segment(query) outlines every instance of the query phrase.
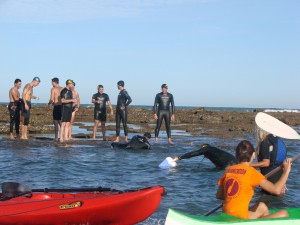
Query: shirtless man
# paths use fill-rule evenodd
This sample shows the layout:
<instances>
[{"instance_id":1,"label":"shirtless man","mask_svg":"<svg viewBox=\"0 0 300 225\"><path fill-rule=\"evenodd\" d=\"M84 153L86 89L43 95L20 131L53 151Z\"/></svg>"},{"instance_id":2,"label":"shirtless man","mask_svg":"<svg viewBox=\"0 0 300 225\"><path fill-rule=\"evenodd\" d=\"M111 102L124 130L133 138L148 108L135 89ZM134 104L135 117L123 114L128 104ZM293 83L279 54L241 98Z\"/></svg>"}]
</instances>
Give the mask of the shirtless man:
<instances>
[{"instance_id":1,"label":"shirtless man","mask_svg":"<svg viewBox=\"0 0 300 225\"><path fill-rule=\"evenodd\" d=\"M75 81L73 87L71 87L71 89L73 97L76 101L73 105L72 108L72 115L69 127L68 138L71 139L72 139L72 127L75 120L75 115L78 110L79 110L80 104L80 98L78 93L75 89Z\"/></svg>"},{"instance_id":2,"label":"shirtless man","mask_svg":"<svg viewBox=\"0 0 300 225\"><path fill-rule=\"evenodd\" d=\"M21 111L21 119L23 126L22 125L22 130L21 139L28 139L27 133L30 116L31 103L31 99L36 99L36 100L40 99L36 96L33 96L33 87L34 87L38 86L40 82L40 78L38 77L34 77L32 81L30 83L26 84L23 90L22 96Z\"/></svg>"},{"instance_id":3,"label":"shirtless man","mask_svg":"<svg viewBox=\"0 0 300 225\"><path fill-rule=\"evenodd\" d=\"M62 88L63 87L59 86L59 79L55 77L55 78L52 79L52 83L53 87L51 89L51 93L49 101L46 106L49 110L51 104L52 106L53 104L53 119L55 131L55 141L58 141L58 136L59 126L61 126L62 109L62 105L60 95Z\"/></svg>"},{"instance_id":4,"label":"shirtless man","mask_svg":"<svg viewBox=\"0 0 300 225\"><path fill-rule=\"evenodd\" d=\"M109 96L105 93L104 94L104 89L103 85L98 85L98 92L92 96L92 104L93 102L95 106L94 111L94 120L93 137L94 141L96 139L96 135L98 127L99 121L101 121L101 125L103 140L106 141L106 130L105 125L107 117L106 109L106 105L107 103L110 109L110 115L113 116L113 108L110 102Z\"/></svg>"},{"instance_id":5,"label":"shirtless man","mask_svg":"<svg viewBox=\"0 0 300 225\"><path fill-rule=\"evenodd\" d=\"M62 142L65 140L69 140L69 127L72 115L72 107L73 103L76 103L76 101L73 97L72 90L71 90L74 84L73 80L69 79L66 82L66 86L60 93L61 100L62 104L62 117L61 121L62 121L60 133L60 142Z\"/></svg>"},{"instance_id":6,"label":"shirtless man","mask_svg":"<svg viewBox=\"0 0 300 225\"><path fill-rule=\"evenodd\" d=\"M9 92L9 98L10 102L8 106L8 108L10 115L10 139L14 139L13 131L13 127L15 123L15 128L17 137L19 138L19 134L20 116L20 93L18 89L21 88L21 84L22 84L20 79L16 79L14 83L14 87L11 88Z\"/></svg>"}]
</instances>

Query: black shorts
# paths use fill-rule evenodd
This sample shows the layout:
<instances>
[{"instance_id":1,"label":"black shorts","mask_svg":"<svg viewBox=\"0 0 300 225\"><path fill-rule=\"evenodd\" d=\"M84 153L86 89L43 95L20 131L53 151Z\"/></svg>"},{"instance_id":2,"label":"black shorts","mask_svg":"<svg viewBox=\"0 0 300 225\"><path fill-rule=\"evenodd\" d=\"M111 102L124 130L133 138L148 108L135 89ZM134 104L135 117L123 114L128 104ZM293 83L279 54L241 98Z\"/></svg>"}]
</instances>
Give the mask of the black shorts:
<instances>
[{"instance_id":1,"label":"black shorts","mask_svg":"<svg viewBox=\"0 0 300 225\"><path fill-rule=\"evenodd\" d=\"M94 113L94 120L105 121L106 121L107 117L105 112L104 114L101 110L96 110L95 108Z\"/></svg>"},{"instance_id":2,"label":"black shorts","mask_svg":"<svg viewBox=\"0 0 300 225\"><path fill-rule=\"evenodd\" d=\"M61 121L64 122L69 122L71 121L72 113L72 108L70 107L63 106L62 109L62 116Z\"/></svg>"},{"instance_id":3,"label":"black shorts","mask_svg":"<svg viewBox=\"0 0 300 225\"><path fill-rule=\"evenodd\" d=\"M29 123L30 115L31 103L30 101L26 101L29 108L29 110L27 110L25 109L25 105L24 101L22 101L21 106L21 111L22 121L23 125L28 125Z\"/></svg>"},{"instance_id":4,"label":"black shorts","mask_svg":"<svg viewBox=\"0 0 300 225\"><path fill-rule=\"evenodd\" d=\"M59 122L62 118L62 106L60 105L54 105L53 112L53 120L59 120Z\"/></svg>"}]
</instances>

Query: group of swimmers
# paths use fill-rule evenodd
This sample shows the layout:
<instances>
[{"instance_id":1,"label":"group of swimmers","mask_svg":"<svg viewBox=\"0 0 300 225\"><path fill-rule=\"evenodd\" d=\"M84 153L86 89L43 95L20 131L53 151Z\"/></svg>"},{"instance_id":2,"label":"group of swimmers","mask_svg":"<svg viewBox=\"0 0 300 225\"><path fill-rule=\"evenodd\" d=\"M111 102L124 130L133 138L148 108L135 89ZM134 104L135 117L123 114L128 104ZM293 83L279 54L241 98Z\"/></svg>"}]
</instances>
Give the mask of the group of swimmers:
<instances>
[{"instance_id":1,"label":"group of swimmers","mask_svg":"<svg viewBox=\"0 0 300 225\"><path fill-rule=\"evenodd\" d=\"M216 197L224 200L222 212L245 219L265 218L288 217L287 210L281 210L270 215L268 207L262 201L249 208L250 202L254 193L254 187L259 186L270 193L278 195L285 192L286 188L285 185L291 170L292 159L287 159L282 163L283 171L278 179L272 183L264 176L269 169L273 169L272 161L272 152L274 145L272 141L273 137L269 134L262 139L258 146L259 163L252 162L256 156L254 148L250 142L245 140L240 142L236 148L236 154L237 164L232 166L227 167L225 173L218 182L219 186ZM75 84L74 80L67 79L65 88L59 87L59 78L53 78L50 99L46 107L53 105L53 118L55 126L55 139L60 141L69 140L71 137L72 121L80 106L80 100L78 92L74 90ZM23 125L21 139L28 139L27 134L27 127L29 123L31 104L31 99L39 99L33 95L33 88L39 85L40 81L39 77L34 77L32 81L25 85L21 98L18 90L21 86L21 79L15 79L14 87L10 89L9 94L10 102L8 107L10 114L10 138L14 139L13 132L13 125L15 124L16 133L19 135L19 125L21 120ZM151 137L151 133L146 133L142 136L137 135L131 138L140 144L134 144L128 143L128 132L127 123L128 105L133 101L124 87L124 81L118 81L117 85L119 92L116 109L116 138L112 146L118 148L133 148L143 146L148 149L150 145L148 142ZM157 121L155 132L155 142L158 142L158 136L162 120L165 120L165 122L168 138L168 142L172 144L170 125L170 120L175 118L175 108L173 95L167 92L168 86L165 84L161 85L162 91L156 95L153 109L154 113L154 117ZM111 117L114 113L109 97L104 91L103 85L98 85L97 92L92 97L92 102L95 106L94 111L94 120L93 139L96 139L96 134L99 122L101 121L103 139L106 140L105 121L106 123L106 103L109 107ZM121 120L123 124L126 144L117 144L120 140L120 126ZM257 171L254 167L261 167L262 174ZM60 134L59 140L58 135L59 125L61 125ZM179 156L174 160L181 160Z\"/></svg>"},{"instance_id":2,"label":"group of swimmers","mask_svg":"<svg viewBox=\"0 0 300 225\"><path fill-rule=\"evenodd\" d=\"M70 79L67 80L64 88L59 85L59 79L56 77L51 80L52 86L49 102L45 105L49 108L53 105L53 117L55 132L55 141L59 141L61 142L72 139L72 126L76 113L80 107L80 98L78 93L75 89L75 82ZM16 134L19 138L19 130L20 120L22 123L21 139L28 139L28 127L30 115L31 103L31 99L37 99L39 98L33 95L33 88L39 85L40 81L40 77L34 77L32 81L25 85L21 98L19 90L22 84L20 79L15 79L14 87L10 89L9 94L10 103L8 107L10 114L10 138L14 140L13 127L15 125ZM175 119L175 107L173 95L168 92L168 85L164 83L161 87L162 91L156 95L153 109L154 119L156 120L155 137L154 143L158 143L158 137L162 122L164 119L168 139L168 143L172 144L170 122ZM110 116L115 115L108 94L104 93L104 89L103 85L97 85L97 92L92 97L92 102L94 105L94 118L93 139L96 139L96 135L98 127L100 121L103 139L107 141L105 124L107 119L107 112L106 105L108 105L110 110ZM116 108L116 113L115 117L116 123L116 138L113 142L120 142L120 127L122 121L125 136L124 141L128 143L128 128L127 123L128 111L128 107L132 101L131 97L125 88L125 83L121 80L117 82L117 87L119 91Z\"/></svg>"}]
</instances>

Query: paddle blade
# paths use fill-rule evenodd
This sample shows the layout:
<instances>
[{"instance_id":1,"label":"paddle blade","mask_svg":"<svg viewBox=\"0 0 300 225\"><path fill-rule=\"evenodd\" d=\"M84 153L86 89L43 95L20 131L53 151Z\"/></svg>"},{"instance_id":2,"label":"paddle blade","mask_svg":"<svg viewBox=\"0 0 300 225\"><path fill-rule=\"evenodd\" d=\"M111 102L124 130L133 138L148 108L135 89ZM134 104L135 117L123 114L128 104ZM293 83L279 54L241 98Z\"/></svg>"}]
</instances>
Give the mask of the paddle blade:
<instances>
[{"instance_id":1,"label":"paddle blade","mask_svg":"<svg viewBox=\"0 0 300 225\"><path fill-rule=\"evenodd\" d=\"M159 167L165 169L171 168L176 166L177 164L171 157L167 157L163 162L159 164Z\"/></svg>"},{"instance_id":2,"label":"paddle blade","mask_svg":"<svg viewBox=\"0 0 300 225\"><path fill-rule=\"evenodd\" d=\"M255 120L255 121L258 127L264 130L269 133L273 134L279 137L289 139L300 139L300 137L298 133L292 128L286 124L271 116L265 113L261 112L260 112L256 115Z\"/></svg>"}]
</instances>

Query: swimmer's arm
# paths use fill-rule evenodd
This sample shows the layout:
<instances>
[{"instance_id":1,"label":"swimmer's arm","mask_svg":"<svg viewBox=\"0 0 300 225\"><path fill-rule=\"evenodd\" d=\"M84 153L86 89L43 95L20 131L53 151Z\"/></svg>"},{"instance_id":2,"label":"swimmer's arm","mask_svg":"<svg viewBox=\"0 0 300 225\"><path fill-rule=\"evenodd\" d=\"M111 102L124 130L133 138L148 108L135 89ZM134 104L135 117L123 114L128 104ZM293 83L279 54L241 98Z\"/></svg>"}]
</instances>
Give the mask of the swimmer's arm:
<instances>
[{"instance_id":1,"label":"swimmer's arm","mask_svg":"<svg viewBox=\"0 0 300 225\"><path fill-rule=\"evenodd\" d=\"M158 93L155 98L153 109L153 113L156 114L157 114L158 110L158 100L159 98Z\"/></svg>"},{"instance_id":2,"label":"swimmer's arm","mask_svg":"<svg viewBox=\"0 0 300 225\"><path fill-rule=\"evenodd\" d=\"M72 103L77 101L75 99L71 99L67 100L65 98L61 98L61 102L64 103Z\"/></svg>"},{"instance_id":3,"label":"swimmer's arm","mask_svg":"<svg viewBox=\"0 0 300 225\"><path fill-rule=\"evenodd\" d=\"M51 89L50 98L48 104L48 105L52 105L53 104L55 99L54 98L54 88Z\"/></svg>"},{"instance_id":4,"label":"swimmer's arm","mask_svg":"<svg viewBox=\"0 0 300 225\"><path fill-rule=\"evenodd\" d=\"M107 103L110 109L110 112L113 116L113 109L112 105L108 99Z\"/></svg>"},{"instance_id":5,"label":"swimmer's arm","mask_svg":"<svg viewBox=\"0 0 300 225\"><path fill-rule=\"evenodd\" d=\"M263 179L259 184L261 188L273 194L279 195L285 187L286 182L288 178L289 174L291 170L292 160L293 159L289 158L285 160L282 165L283 168L283 172L279 180L274 184L266 179Z\"/></svg>"},{"instance_id":6,"label":"swimmer's arm","mask_svg":"<svg viewBox=\"0 0 300 225\"><path fill-rule=\"evenodd\" d=\"M97 99L96 101L94 94L92 97L92 103L95 103L93 104L97 103Z\"/></svg>"},{"instance_id":7,"label":"swimmer's arm","mask_svg":"<svg viewBox=\"0 0 300 225\"><path fill-rule=\"evenodd\" d=\"M79 110L80 104L80 97L77 91L77 96L76 101L77 99L77 104L76 108L78 108Z\"/></svg>"},{"instance_id":8,"label":"swimmer's arm","mask_svg":"<svg viewBox=\"0 0 300 225\"><path fill-rule=\"evenodd\" d=\"M175 115L175 107L173 95L171 95L171 109L172 115Z\"/></svg>"},{"instance_id":9,"label":"swimmer's arm","mask_svg":"<svg viewBox=\"0 0 300 225\"><path fill-rule=\"evenodd\" d=\"M186 159L201 155L202 153L203 155L202 151L198 150L190 152L189 152L177 158L180 160L183 159Z\"/></svg>"},{"instance_id":10,"label":"swimmer's arm","mask_svg":"<svg viewBox=\"0 0 300 225\"><path fill-rule=\"evenodd\" d=\"M251 166L256 168L259 167L269 167L270 165L270 160L268 159L263 159L262 161L254 163L251 164Z\"/></svg>"},{"instance_id":11,"label":"swimmer's arm","mask_svg":"<svg viewBox=\"0 0 300 225\"><path fill-rule=\"evenodd\" d=\"M26 97L28 93L31 89L29 84L26 84L23 90L22 96L23 102L24 100L24 105L27 106L27 101L26 103L27 98Z\"/></svg>"},{"instance_id":12,"label":"swimmer's arm","mask_svg":"<svg viewBox=\"0 0 300 225\"><path fill-rule=\"evenodd\" d=\"M80 98L78 93L78 91L75 99L77 103L77 106L76 104L75 109L77 109L78 110L80 106Z\"/></svg>"},{"instance_id":13,"label":"swimmer's arm","mask_svg":"<svg viewBox=\"0 0 300 225\"><path fill-rule=\"evenodd\" d=\"M126 93L127 103L126 101L126 106L128 106L132 101L132 100L128 93Z\"/></svg>"},{"instance_id":14,"label":"swimmer's arm","mask_svg":"<svg viewBox=\"0 0 300 225\"><path fill-rule=\"evenodd\" d=\"M216 194L216 198L219 199L224 200L224 188L221 186L219 186L219 187Z\"/></svg>"}]
</instances>

